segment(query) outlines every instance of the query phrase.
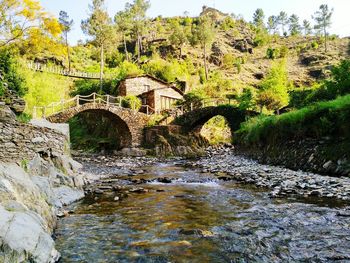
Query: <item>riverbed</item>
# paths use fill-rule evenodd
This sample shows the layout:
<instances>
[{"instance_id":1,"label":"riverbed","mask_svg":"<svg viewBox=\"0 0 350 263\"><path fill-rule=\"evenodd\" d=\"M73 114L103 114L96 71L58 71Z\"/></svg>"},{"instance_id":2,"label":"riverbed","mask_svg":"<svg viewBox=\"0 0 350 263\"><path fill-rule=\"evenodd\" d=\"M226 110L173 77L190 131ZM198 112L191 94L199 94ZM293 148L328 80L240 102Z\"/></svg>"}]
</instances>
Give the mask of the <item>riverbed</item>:
<instances>
[{"instance_id":1,"label":"riverbed","mask_svg":"<svg viewBox=\"0 0 350 263\"><path fill-rule=\"evenodd\" d=\"M161 161L154 159L119 159L103 158L97 159L81 158L89 178L103 177L87 188L87 198L67 208L75 213L59 220L56 236L57 249L63 254L60 262L68 263L73 262L350 262L350 223L349 204L345 201L314 196L305 198L294 195L271 197L271 189L224 178L213 172L207 167L199 167L199 163L204 160L189 161L178 159ZM276 169L271 166L270 170Z\"/></svg>"}]
</instances>

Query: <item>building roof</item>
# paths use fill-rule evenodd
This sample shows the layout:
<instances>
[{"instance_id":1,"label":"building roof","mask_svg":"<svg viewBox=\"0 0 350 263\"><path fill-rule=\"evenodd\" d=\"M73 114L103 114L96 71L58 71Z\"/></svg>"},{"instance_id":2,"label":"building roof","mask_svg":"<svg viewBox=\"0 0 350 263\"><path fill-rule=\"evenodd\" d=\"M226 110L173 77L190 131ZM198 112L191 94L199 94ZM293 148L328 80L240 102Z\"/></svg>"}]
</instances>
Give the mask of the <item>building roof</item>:
<instances>
[{"instance_id":1,"label":"building roof","mask_svg":"<svg viewBox=\"0 0 350 263\"><path fill-rule=\"evenodd\" d=\"M144 75L133 76L125 77L123 81L127 80L128 79L142 78L142 77L151 79L155 81L163 84L167 86L167 88L171 88L173 89L182 95L185 93L178 88L176 86L174 83L169 83L165 81L148 74L142 74ZM153 90L146 92L141 94L141 95L146 94L155 90Z\"/></svg>"},{"instance_id":2,"label":"building roof","mask_svg":"<svg viewBox=\"0 0 350 263\"><path fill-rule=\"evenodd\" d=\"M160 83L167 85L171 85L173 83L169 83L165 81L160 79L148 74L142 74L144 75L129 76L124 78L123 80L132 79L145 77L143 78L149 78Z\"/></svg>"}]
</instances>

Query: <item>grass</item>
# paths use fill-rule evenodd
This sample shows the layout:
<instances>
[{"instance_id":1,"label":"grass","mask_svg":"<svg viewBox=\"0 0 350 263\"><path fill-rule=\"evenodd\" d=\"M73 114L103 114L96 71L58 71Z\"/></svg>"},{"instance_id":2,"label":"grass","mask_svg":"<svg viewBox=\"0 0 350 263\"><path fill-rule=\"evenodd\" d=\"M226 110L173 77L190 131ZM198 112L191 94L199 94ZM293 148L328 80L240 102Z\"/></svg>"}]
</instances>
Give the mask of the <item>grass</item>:
<instances>
[{"instance_id":1,"label":"grass","mask_svg":"<svg viewBox=\"0 0 350 263\"><path fill-rule=\"evenodd\" d=\"M316 103L302 109L276 116L261 116L253 118L242 124L240 129L236 133L237 138L239 143L248 145L253 144L271 144L285 140L309 138L319 139L323 137L341 137L346 138L350 136L350 94L330 101Z\"/></svg>"}]
</instances>

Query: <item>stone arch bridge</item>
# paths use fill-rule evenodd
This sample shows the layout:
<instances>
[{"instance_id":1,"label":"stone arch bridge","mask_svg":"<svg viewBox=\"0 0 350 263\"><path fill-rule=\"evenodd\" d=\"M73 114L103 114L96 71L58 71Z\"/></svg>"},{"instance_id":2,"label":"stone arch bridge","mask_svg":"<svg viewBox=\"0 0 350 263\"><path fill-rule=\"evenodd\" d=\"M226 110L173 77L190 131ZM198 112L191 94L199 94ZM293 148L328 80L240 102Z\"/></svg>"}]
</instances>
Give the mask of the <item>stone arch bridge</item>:
<instances>
[{"instance_id":1,"label":"stone arch bridge","mask_svg":"<svg viewBox=\"0 0 350 263\"><path fill-rule=\"evenodd\" d=\"M87 96L78 95L69 100L51 104L45 107L35 107L33 117L43 117L54 123L66 123L72 118L80 113L87 112L101 114L113 121L118 130L120 144L121 148L130 147L136 147L141 145L144 141L144 129L147 125L150 119L150 115L137 111L132 105L131 109L122 107L122 98L108 95L99 95L94 93ZM241 123L247 120L247 117L251 117L258 114L252 111L241 110L234 106L225 104L220 105L216 102L216 106L209 106L204 104L200 107L195 109L191 108L187 113L180 109L181 114L173 121L169 124L180 126L182 133L188 134L192 132L199 133L205 123L214 117L219 115L225 117L230 127L232 134L239 129ZM146 108L149 106L143 106L145 112L153 112L153 110Z\"/></svg>"},{"instance_id":2,"label":"stone arch bridge","mask_svg":"<svg viewBox=\"0 0 350 263\"><path fill-rule=\"evenodd\" d=\"M178 125L182 127L183 132L187 133L192 132L199 133L205 123L215 116L222 116L226 119L231 130L232 134L240 128L241 123L246 121L250 117L257 116L255 115L259 114L253 111L246 110L242 110L232 105L222 104L224 105L211 106L195 109L191 111L187 112L180 116L175 119L171 124L174 125Z\"/></svg>"},{"instance_id":3,"label":"stone arch bridge","mask_svg":"<svg viewBox=\"0 0 350 263\"><path fill-rule=\"evenodd\" d=\"M93 92L93 94L86 96L77 95L77 96L69 100L51 104L45 107L34 107L34 118L42 117L53 123L67 123L70 119L79 114L85 112L100 114L108 118L115 123L114 127L118 127L118 132L120 136L120 143L122 148L129 147L135 147L140 146L143 140L143 130L150 118L150 116L132 109L122 107L122 102L121 98L107 95L99 95Z\"/></svg>"}]
</instances>

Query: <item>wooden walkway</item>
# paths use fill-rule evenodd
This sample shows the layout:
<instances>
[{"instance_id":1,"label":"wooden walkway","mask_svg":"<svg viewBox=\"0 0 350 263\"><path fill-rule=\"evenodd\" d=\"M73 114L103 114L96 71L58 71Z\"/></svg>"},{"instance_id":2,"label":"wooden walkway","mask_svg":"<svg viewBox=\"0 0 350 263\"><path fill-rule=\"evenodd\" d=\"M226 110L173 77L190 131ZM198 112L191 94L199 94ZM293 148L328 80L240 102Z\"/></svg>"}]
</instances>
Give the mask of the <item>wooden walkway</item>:
<instances>
[{"instance_id":1,"label":"wooden walkway","mask_svg":"<svg viewBox=\"0 0 350 263\"><path fill-rule=\"evenodd\" d=\"M27 62L27 68L34 71L50 73L67 77L75 78L100 80L100 73L82 72L74 70L69 71L61 67L57 66L48 66L44 64L31 62ZM103 78L109 78L112 76L109 74L104 74Z\"/></svg>"}]
</instances>

